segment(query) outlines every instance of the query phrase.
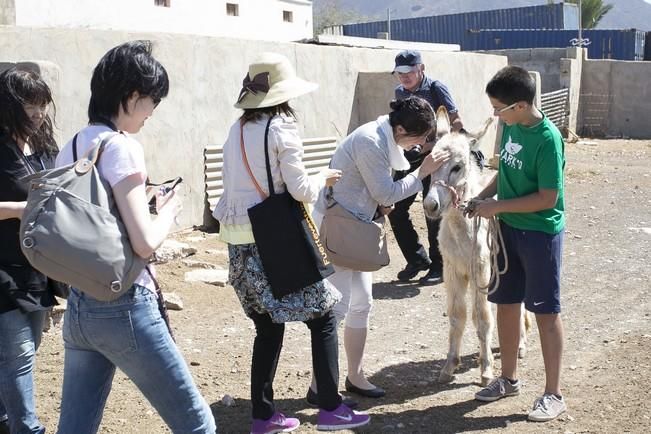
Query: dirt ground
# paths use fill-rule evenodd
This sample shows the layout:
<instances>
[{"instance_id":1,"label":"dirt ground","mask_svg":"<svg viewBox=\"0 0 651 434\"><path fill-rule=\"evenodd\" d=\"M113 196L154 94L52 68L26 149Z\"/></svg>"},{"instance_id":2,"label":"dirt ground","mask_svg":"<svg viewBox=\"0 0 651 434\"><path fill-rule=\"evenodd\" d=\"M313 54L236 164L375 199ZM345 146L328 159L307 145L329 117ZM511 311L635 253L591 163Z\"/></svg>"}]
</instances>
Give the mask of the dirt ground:
<instances>
[{"instance_id":1,"label":"dirt ground","mask_svg":"<svg viewBox=\"0 0 651 434\"><path fill-rule=\"evenodd\" d=\"M562 381L569 411L557 420L542 424L526 422L526 413L544 385L542 359L536 327L529 335L530 348L518 371L524 385L521 395L484 405L472 399L478 389L477 340L471 327L466 329L463 364L454 383L442 385L436 381L447 351L448 320L445 316L445 284L427 287L393 281L405 262L391 239L392 264L375 274L374 304L365 365L372 382L388 390L384 399L360 399L360 408L372 414L371 424L358 432L427 433L489 432L638 433L651 431L651 284L651 141L597 140L589 143L567 145L566 198L568 219L564 257L562 299L566 335ZM178 260L158 267L165 288L182 296L185 310L170 312L177 341L204 396L211 405L222 433L247 433L250 424L249 375L250 354L254 332L251 322L244 316L232 288L184 282L184 273L190 269ZM304 399L310 379L310 351L307 328L301 323L289 325L275 383L277 408L302 420L299 433L315 433L316 411L306 405ZM120 372L115 379L99 432L106 433L168 433L162 420L130 382ZM56 430L61 387L64 350L59 328L46 334L38 356L36 371L38 412L49 433ZM213 234L196 231L177 232L176 239L192 244L198 250L193 259L226 266L225 246ZM342 348L340 354L340 383L342 387L347 372ZM424 219L416 203L413 214L422 234ZM234 398L232 405L225 405L224 395Z\"/></svg>"}]
</instances>

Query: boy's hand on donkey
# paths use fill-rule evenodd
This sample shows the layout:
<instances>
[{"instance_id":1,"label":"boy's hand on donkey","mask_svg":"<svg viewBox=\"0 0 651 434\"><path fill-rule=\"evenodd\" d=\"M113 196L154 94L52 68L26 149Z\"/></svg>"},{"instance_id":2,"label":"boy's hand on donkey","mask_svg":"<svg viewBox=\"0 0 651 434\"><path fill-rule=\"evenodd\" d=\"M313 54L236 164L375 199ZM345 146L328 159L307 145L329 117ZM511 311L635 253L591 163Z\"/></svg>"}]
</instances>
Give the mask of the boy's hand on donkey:
<instances>
[{"instance_id":1,"label":"boy's hand on donkey","mask_svg":"<svg viewBox=\"0 0 651 434\"><path fill-rule=\"evenodd\" d=\"M475 197L469 201L464 210L464 215L469 218L473 218L477 216L485 218L490 218L496 215L498 211L497 206L497 202L494 198L482 199Z\"/></svg>"}]
</instances>

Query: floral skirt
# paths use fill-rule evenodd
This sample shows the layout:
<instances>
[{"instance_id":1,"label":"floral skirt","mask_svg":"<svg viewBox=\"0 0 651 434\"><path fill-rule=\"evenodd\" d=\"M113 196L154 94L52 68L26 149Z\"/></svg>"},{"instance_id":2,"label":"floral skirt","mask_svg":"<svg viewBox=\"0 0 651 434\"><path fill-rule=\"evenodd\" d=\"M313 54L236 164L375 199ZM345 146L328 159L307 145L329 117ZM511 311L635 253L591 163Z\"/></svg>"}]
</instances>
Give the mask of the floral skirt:
<instances>
[{"instance_id":1,"label":"floral skirt","mask_svg":"<svg viewBox=\"0 0 651 434\"><path fill-rule=\"evenodd\" d=\"M268 313L274 323L283 323L293 321L306 321L318 317L331 310L336 303L341 300L341 294L334 286L325 279L287 295L279 300L274 297L269 283L263 269L257 246L253 244L233 245L229 244L229 282L233 287L247 316L251 316L253 312L261 314ZM287 273L292 272L292 264L287 264Z\"/></svg>"}]
</instances>

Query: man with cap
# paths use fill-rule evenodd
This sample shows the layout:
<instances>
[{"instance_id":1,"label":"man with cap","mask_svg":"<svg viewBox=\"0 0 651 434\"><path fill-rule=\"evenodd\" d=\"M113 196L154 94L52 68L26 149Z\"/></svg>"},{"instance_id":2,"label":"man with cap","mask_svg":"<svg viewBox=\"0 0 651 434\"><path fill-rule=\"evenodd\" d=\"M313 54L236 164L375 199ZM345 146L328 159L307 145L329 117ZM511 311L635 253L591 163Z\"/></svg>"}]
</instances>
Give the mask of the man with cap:
<instances>
[{"instance_id":1,"label":"man with cap","mask_svg":"<svg viewBox=\"0 0 651 434\"><path fill-rule=\"evenodd\" d=\"M422 285L429 285L441 282L442 278L442 260L438 247L438 235L440 220L434 220L426 219L429 245L429 254L419 240L418 234L415 230L409 214L409 208L417 196L413 195L396 203L395 208L388 216L398 244L407 262L406 267L397 274L399 281L408 281L412 279L422 271L428 271L419 281ZM403 50L396 57L393 73L401 83L395 89L395 99L404 99L410 96L418 96L428 101L435 111L442 105L446 108L449 115L452 131L459 131L464 128L456 106L447 87L439 81L433 80L424 73L425 67L422 61L420 52L413 50ZM424 159L431 151L436 138L409 151L405 151L405 155L411 166L409 170L395 173L395 180L400 179L418 168ZM423 198L427 195L430 185L430 176L423 179Z\"/></svg>"}]
</instances>

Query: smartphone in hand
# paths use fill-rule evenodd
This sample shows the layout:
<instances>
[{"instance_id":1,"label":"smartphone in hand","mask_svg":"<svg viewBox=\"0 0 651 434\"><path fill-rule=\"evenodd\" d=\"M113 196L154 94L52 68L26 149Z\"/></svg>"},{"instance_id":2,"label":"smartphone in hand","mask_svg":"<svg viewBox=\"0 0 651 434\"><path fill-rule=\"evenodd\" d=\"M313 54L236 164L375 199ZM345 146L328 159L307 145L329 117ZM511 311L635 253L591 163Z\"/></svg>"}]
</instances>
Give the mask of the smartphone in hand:
<instances>
[{"instance_id":1,"label":"smartphone in hand","mask_svg":"<svg viewBox=\"0 0 651 434\"><path fill-rule=\"evenodd\" d=\"M161 184L159 190L164 194L168 193L181 183L183 182L182 177L177 177L172 180L168 181ZM152 194L148 203L149 209L150 214L155 215L157 214L156 203L156 193L157 189L153 189L153 194ZM151 184L150 182L149 186L156 186L160 184Z\"/></svg>"}]
</instances>

